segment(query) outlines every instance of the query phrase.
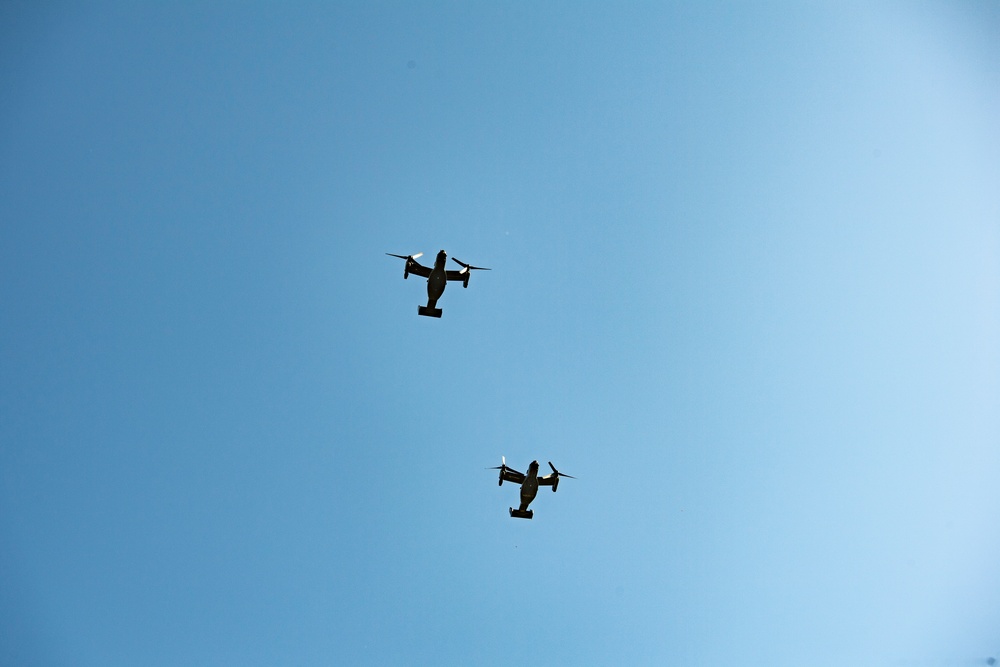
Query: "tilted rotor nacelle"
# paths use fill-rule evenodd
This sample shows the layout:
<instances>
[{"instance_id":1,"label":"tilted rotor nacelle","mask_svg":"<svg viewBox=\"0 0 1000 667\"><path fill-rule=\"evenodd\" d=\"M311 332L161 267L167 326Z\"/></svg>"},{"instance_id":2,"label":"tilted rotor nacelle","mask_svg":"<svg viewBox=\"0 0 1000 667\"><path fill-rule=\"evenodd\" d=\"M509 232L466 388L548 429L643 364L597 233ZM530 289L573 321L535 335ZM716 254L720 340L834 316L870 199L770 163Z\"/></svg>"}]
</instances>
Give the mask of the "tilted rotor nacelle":
<instances>
[{"instance_id":1,"label":"tilted rotor nacelle","mask_svg":"<svg viewBox=\"0 0 1000 667\"><path fill-rule=\"evenodd\" d=\"M552 482L552 491L556 492L559 483L560 477L568 477L572 479L576 479L573 477L559 472L550 461L548 464L552 470L554 478Z\"/></svg>"},{"instance_id":2,"label":"tilted rotor nacelle","mask_svg":"<svg viewBox=\"0 0 1000 667\"><path fill-rule=\"evenodd\" d=\"M468 286L472 270L491 270L484 267L478 267L467 264L453 257L450 259L463 267L459 273L463 275L463 288L467 288Z\"/></svg>"},{"instance_id":3,"label":"tilted rotor nacelle","mask_svg":"<svg viewBox=\"0 0 1000 667\"><path fill-rule=\"evenodd\" d=\"M499 479L498 486L502 486L504 479L504 475L507 469L505 461L505 456L502 456L502 465L496 468L499 470Z\"/></svg>"},{"instance_id":4,"label":"tilted rotor nacelle","mask_svg":"<svg viewBox=\"0 0 1000 667\"><path fill-rule=\"evenodd\" d=\"M410 272L411 263L415 263L416 259L422 256L423 252L412 255L405 256L391 253L385 253L388 255L394 257L400 258L405 260L404 265L404 279L407 279Z\"/></svg>"}]
</instances>

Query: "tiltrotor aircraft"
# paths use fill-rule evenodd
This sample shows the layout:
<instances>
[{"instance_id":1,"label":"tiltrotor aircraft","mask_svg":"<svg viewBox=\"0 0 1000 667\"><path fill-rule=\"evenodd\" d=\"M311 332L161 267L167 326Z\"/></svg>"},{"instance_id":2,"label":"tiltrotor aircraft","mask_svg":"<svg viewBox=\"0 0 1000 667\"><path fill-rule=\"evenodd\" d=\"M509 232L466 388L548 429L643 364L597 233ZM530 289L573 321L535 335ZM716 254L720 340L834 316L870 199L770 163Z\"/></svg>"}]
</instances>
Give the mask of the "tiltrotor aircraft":
<instances>
[{"instance_id":1,"label":"tiltrotor aircraft","mask_svg":"<svg viewBox=\"0 0 1000 667\"><path fill-rule=\"evenodd\" d=\"M557 489L560 477L576 478L559 472L550 461L548 464L552 470L552 474L539 477L538 473L539 465L537 461L533 461L529 464L528 471L526 475L506 466L505 457L502 457L502 465L498 467L487 468L500 470L499 479L499 486L505 481L521 484L519 509L509 508L511 518L519 518L532 519L533 511L528 509L529 504L533 501L536 496L539 486L551 486L554 493Z\"/></svg>"},{"instance_id":2,"label":"tiltrotor aircraft","mask_svg":"<svg viewBox=\"0 0 1000 667\"><path fill-rule=\"evenodd\" d=\"M436 308L436 303L443 293L448 281L462 281L464 289L468 287L471 270L491 270L487 268L473 266L452 258L457 263L462 266L462 270L449 270L445 268L447 257L445 251L441 250L437 255L433 268L421 265L415 260L423 255L423 253L405 256L389 253L387 255L400 258L405 260L404 279L408 278L411 273L428 279L427 284L428 301L426 306L418 306L418 315L440 318L443 310Z\"/></svg>"}]
</instances>

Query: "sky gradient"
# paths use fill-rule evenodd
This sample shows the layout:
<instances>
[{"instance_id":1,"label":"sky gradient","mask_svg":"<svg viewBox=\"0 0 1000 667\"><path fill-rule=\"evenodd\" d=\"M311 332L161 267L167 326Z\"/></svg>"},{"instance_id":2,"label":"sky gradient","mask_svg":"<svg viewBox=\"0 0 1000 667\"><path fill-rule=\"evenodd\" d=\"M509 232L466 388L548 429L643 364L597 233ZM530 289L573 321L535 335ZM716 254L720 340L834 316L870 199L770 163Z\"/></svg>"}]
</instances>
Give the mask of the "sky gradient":
<instances>
[{"instance_id":1,"label":"sky gradient","mask_svg":"<svg viewBox=\"0 0 1000 667\"><path fill-rule=\"evenodd\" d=\"M1000 13L992 3L422 3L10 3L0 6L0 572L0 663L26 665L504 664L525 658L559 664L754 665L975 665L1000 652L1000 56ZM385 254L440 251L491 270L445 291L440 321L416 316L426 285ZM508 518L517 488L495 483L501 455L522 473L532 459L578 477L538 493L531 522Z\"/></svg>"}]
</instances>

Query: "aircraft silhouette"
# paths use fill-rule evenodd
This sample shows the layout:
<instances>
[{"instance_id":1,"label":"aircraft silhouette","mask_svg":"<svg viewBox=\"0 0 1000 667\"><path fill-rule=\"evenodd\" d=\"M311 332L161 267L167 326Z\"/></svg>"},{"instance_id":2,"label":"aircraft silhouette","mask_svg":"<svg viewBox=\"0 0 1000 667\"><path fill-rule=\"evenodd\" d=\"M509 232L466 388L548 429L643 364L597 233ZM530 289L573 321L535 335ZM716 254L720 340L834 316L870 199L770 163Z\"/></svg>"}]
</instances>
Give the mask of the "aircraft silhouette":
<instances>
[{"instance_id":1,"label":"aircraft silhouette","mask_svg":"<svg viewBox=\"0 0 1000 667\"><path fill-rule=\"evenodd\" d=\"M551 474L540 477L537 475L539 467L538 461L532 461L529 465L527 474L523 474L507 466L504 458L502 455L502 466L487 468L500 470L499 479L499 486L505 481L521 484L520 493L520 504L519 509L509 508L510 517L532 519L533 511L528 509L529 504L533 501L536 496L539 486L551 486L554 493L557 489L560 477L576 478L559 472L551 462L547 462L553 472Z\"/></svg>"},{"instance_id":2,"label":"aircraft silhouette","mask_svg":"<svg viewBox=\"0 0 1000 667\"><path fill-rule=\"evenodd\" d=\"M440 318L443 311L435 306L445 289L448 281L463 281L463 287L467 288L472 270L491 270L487 268L473 266L452 258L457 263L462 266L462 270L446 270L447 253L442 249L437 255L433 268L421 265L415 260L423 255L423 253L404 256L391 253L385 254L405 260L404 279L408 278L411 273L428 279L427 284L428 301L426 306L418 306L418 315Z\"/></svg>"}]
</instances>

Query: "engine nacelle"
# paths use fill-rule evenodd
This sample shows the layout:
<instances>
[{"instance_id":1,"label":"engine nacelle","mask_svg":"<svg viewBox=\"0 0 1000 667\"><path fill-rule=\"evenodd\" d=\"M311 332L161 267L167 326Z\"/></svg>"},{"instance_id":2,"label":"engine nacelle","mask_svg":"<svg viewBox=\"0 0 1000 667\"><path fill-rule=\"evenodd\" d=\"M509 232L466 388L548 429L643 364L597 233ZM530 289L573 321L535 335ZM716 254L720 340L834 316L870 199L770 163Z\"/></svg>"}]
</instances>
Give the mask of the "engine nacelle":
<instances>
[{"instance_id":1,"label":"engine nacelle","mask_svg":"<svg viewBox=\"0 0 1000 667\"><path fill-rule=\"evenodd\" d=\"M556 492L559 482L559 477L557 476L553 482L552 487L552 492Z\"/></svg>"},{"instance_id":2,"label":"engine nacelle","mask_svg":"<svg viewBox=\"0 0 1000 667\"><path fill-rule=\"evenodd\" d=\"M467 272L464 278L463 283L463 288L467 288L469 283L471 272Z\"/></svg>"}]
</instances>

